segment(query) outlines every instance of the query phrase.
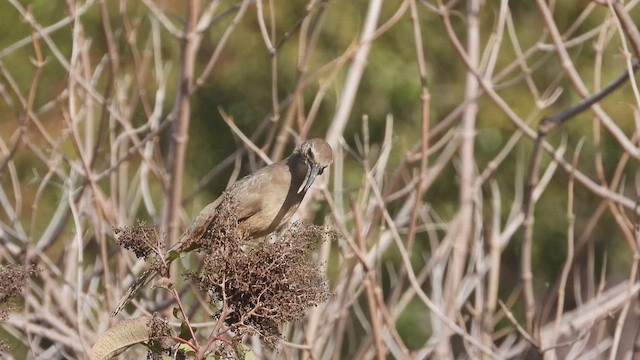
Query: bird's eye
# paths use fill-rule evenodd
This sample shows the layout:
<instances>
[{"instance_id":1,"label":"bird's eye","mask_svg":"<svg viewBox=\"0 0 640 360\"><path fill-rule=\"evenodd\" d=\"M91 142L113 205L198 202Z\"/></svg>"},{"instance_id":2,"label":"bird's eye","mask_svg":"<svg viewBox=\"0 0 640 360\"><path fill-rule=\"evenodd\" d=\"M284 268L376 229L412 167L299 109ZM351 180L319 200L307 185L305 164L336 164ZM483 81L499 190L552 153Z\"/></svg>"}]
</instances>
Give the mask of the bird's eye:
<instances>
[{"instance_id":1,"label":"bird's eye","mask_svg":"<svg viewBox=\"0 0 640 360\"><path fill-rule=\"evenodd\" d=\"M306 156L307 154L307 158L312 159L314 159L314 154L312 149L310 147L307 151Z\"/></svg>"}]
</instances>

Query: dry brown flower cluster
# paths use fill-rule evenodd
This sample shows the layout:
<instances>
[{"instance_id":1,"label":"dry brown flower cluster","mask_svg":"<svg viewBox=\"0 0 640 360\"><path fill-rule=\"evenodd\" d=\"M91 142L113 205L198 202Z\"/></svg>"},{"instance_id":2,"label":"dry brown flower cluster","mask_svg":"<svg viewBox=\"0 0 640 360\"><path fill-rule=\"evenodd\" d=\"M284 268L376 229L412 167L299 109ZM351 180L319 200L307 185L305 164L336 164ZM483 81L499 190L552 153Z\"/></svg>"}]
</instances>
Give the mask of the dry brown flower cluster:
<instances>
[{"instance_id":1,"label":"dry brown flower cluster","mask_svg":"<svg viewBox=\"0 0 640 360\"><path fill-rule=\"evenodd\" d=\"M161 246L163 237L158 227L147 223L139 219L134 226L115 227L113 230L118 244L119 245L133 252L137 257L142 259L152 253L162 255L163 252Z\"/></svg>"},{"instance_id":2,"label":"dry brown flower cluster","mask_svg":"<svg viewBox=\"0 0 640 360\"><path fill-rule=\"evenodd\" d=\"M208 247L203 269L199 274L190 275L198 284L200 289L209 293L211 304L221 307L216 315L234 330L239 338L247 334L258 334L265 344L273 346L280 337L279 325L300 320L308 307L314 306L326 300L329 295L326 281L320 265L310 258L310 252L318 246L327 235L336 236L328 228L297 222L280 234L275 242L257 242L243 245L235 236L227 238L222 246Z\"/></svg>"},{"instance_id":3,"label":"dry brown flower cluster","mask_svg":"<svg viewBox=\"0 0 640 360\"><path fill-rule=\"evenodd\" d=\"M187 242L181 246L182 248L193 249L198 249L197 251L202 252L206 255L214 249L227 246L235 246L246 241L246 237L241 232L238 227L239 220L237 214L237 200L232 197L228 192L224 192L221 197L220 205L216 208L215 217L212 222L216 226L209 226L205 229L187 229L189 236L183 241ZM197 218L193 223L198 223Z\"/></svg>"},{"instance_id":4,"label":"dry brown flower cluster","mask_svg":"<svg viewBox=\"0 0 640 360\"><path fill-rule=\"evenodd\" d=\"M169 347L168 344L167 339L171 334L171 330L166 319L162 318L155 312L151 318L150 318L148 323L150 338L149 351L147 355L148 359L158 360L163 359L163 351Z\"/></svg>"},{"instance_id":5,"label":"dry brown flower cluster","mask_svg":"<svg viewBox=\"0 0 640 360\"><path fill-rule=\"evenodd\" d=\"M11 265L7 266L0 266L0 321L5 321L15 306L11 300L16 297L21 295L25 284L28 278L38 274L40 270L34 265ZM0 339L0 351L8 351L9 349L5 341Z\"/></svg>"},{"instance_id":6,"label":"dry brown flower cluster","mask_svg":"<svg viewBox=\"0 0 640 360\"><path fill-rule=\"evenodd\" d=\"M274 242L263 240L250 240L239 230L236 206L232 199L224 199L216 212L215 226L211 226L202 232L187 232L191 235L185 248L197 249L203 259L203 266L200 272L190 272L185 275L194 281L202 292L209 294L209 302L216 310L215 318L220 322L220 333L228 333L224 328L230 329L233 336L232 342L221 341L216 347L216 353L234 353L238 355L240 340L246 335L257 334L266 346L274 347L281 336L279 326L285 323L299 320L303 317L305 310L326 300L329 294L326 278L322 270L322 265L312 259L312 252L324 240L337 237L337 233L329 228L307 224L300 221L293 224L276 236ZM139 221L135 226L116 229L119 244L135 252L138 257L145 257L156 250L162 239L156 228ZM159 256L151 268L162 267L165 262Z\"/></svg>"}]
</instances>

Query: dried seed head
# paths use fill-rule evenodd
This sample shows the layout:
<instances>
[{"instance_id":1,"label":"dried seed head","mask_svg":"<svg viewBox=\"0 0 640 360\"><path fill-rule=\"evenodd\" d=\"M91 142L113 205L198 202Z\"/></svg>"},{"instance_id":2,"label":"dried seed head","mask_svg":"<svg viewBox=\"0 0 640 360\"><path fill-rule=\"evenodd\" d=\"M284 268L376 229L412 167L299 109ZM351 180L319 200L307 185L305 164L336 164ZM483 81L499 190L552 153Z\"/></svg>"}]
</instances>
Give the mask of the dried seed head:
<instances>
[{"instance_id":1,"label":"dried seed head","mask_svg":"<svg viewBox=\"0 0 640 360\"><path fill-rule=\"evenodd\" d=\"M202 290L210 293L213 306L224 301L229 312L223 320L241 336L247 334L258 334L264 343L269 346L274 346L280 338L279 326L285 323L300 320L308 307L315 306L327 299L329 295L327 283L321 265L311 260L310 251L316 248L326 236L327 228L297 222L283 232L275 243L262 242L245 245L244 251L235 237L222 241L222 246L209 248L204 261L204 268L200 274L191 274Z\"/></svg>"},{"instance_id":2,"label":"dried seed head","mask_svg":"<svg viewBox=\"0 0 640 360\"><path fill-rule=\"evenodd\" d=\"M113 229L118 245L122 246L126 249L133 251L137 258L143 259L150 254L153 253L158 257L162 257L164 252L163 245L163 240L164 236L157 226L149 224L139 219L134 226L114 227Z\"/></svg>"}]
</instances>

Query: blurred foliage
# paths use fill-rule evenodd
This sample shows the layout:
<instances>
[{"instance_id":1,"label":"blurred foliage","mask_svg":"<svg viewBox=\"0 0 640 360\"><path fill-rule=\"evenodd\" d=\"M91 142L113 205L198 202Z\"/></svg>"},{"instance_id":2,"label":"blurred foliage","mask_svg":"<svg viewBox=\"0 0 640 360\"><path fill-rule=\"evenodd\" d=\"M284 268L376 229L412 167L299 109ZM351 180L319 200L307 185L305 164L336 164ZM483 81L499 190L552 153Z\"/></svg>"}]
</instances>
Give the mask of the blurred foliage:
<instances>
[{"instance_id":1,"label":"blurred foliage","mask_svg":"<svg viewBox=\"0 0 640 360\"><path fill-rule=\"evenodd\" d=\"M218 113L219 108L231 115L241 130L250 135L262 120L273 116L271 57L260 33L255 6L250 6L247 15L239 22L211 75L194 96L188 147L185 186L191 189L217 164L229 156L240 145ZM384 135L386 117L391 114L394 120L394 148L389 169L395 169L404 156L420 139L420 87L412 25L408 15L373 42L365 71L344 137L347 145L355 149L362 132L362 117L367 116L372 143L380 143ZM497 92L516 114L531 121L534 128L543 116L553 114L581 100L564 73L560 62L550 49L550 40L542 28L542 21L532 1L510 1L509 5L520 49L528 49L542 43L546 45L527 60L532 81L540 92L560 88L559 100L539 113L521 71L499 76L501 70L516 63L517 52L506 32L496 63ZM338 103L347 66L326 72L322 67L343 55L346 49L357 41L366 10L366 2L334 1L324 3L320 32L304 72L319 75L303 93L305 112L309 109L320 85L331 83L309 137L324 136ZM463 103L467 72L446 34L440 17L423 5L418 9L431 97L430 115L432 128ZM147 41L151 26L160 26L162 65L169 68L164 117L170 112L175 93L181 43L160 24L152 24L146 5L137 1L105 1L119 54L121 72L131 71L141 55L131 48L151 51ZM535 281L543 287L558 276L566 255L568 175L559 169L536 208L534 255ZM292 93L300 74L300 19L307 14L306 2L282 1L275 7L276 44L281 44L277 53L277 98L281 103L280 120L286 110L286 97ZM17 128L23 106L20 99L28 95L35 73L33 46L28 44L0 56L0 86L4 88L0 106L0 135L6 142ZM589 112L580 114L548 138L553 144L567 143L565 158L571 157L579 141L585 141L578 161L580 169L592 178L596 178L594 156L601 152L606 175L611 177L624 150L604 129L600 148L593 144L593 118ZM482 96L478 103L475 156L478 169L484 169L514 134L515 126L488 96ZM50 34L57 47L55 52L39 40L46 61L33 106L38 110L66 90L68 72L56 57L58 50L67 60L73 50L70 24ZM521 141L493 176L500 188L505 219L525 177L533 141ZM625 242L611 217L607 215L591 235L599 265L606 252L611 270L622 272L630 258ZM449 221L457 213L458 207L456 160L449 163L424 198L444 221ZM590 1L584 0L555 1L555 18L561 32L585 33L599 26L610 13L606 7L596 8L576 29L572 26ZM219 16L203 38L196 71L199 75L237 11L238 2L225 0L219 2ZM600 104L627 134L633 133L635 99L628 83ZM0 2L0 52L31 35L31 29L9 2ZM95 5L80 17L94 64L100 63L108 51L100 7ZM23 217L30 211L36 189L32 180L48 171L32 154L18 154L15 160L24 191ZM590 90L595 88L594 62L596 37L568 49L571 57ZM625 66L619 35L612 32L604 50L600 87L616 77ZM69 12L67 0L21 1L44 27L55 23ZM577 237L601 199L579 186L574 193ZM421 314L412 317L408 311L398 320L399 331L409 346L422 344L411 338L431 329L415 328L429 323ZM481 11L481 43L486 44L495 33L499 2L487 1ZM344 193L355 198L364 183L355 157L347 157ZM505 282L516 284L519 267L519 240L512 241L505 252ZM229 166L189 209L194 213L223 190L232 170ZM38 234L44 231L36 217L51 212L60 194L53 185L33 213ZM60 109L68 105L64 100L42 119L43 125L55 136L64 127ZM184 22L184 7L181 2L156 1L175 25ZM465 1L458 1L452 10L455 30L460 39L465 39ZM433 250L424 236L415 244L416 265ZM149 71L144 101L153 104L157 80ZM397 12L398 2L385 2L380 24ZM134 123L144 124L150 116L141 104L135 108ZM111 72L106 66L97 77L98 89L105 88ZM624 172L632 179L637 171L637 162L629 163ZM398 265L399 255L387 251L384 261ZM134 27L135 38L126 38L126 27ZM385 280L385 291L392 291L391 280ZM640 22L637 6L630 14ZM164 154L169 136L162 136ZM71 144L60 145L71 155ZM329 263L329 275L338 272ZM551 163L545 154L543 167ZM10 221L6 214L1 214L2 221ZM125 81L138 82L132 75ZM485 186L484 195L489 197L489 188ZM44 141L37 136L31 141Z\"/></svg>"}]
</instances>

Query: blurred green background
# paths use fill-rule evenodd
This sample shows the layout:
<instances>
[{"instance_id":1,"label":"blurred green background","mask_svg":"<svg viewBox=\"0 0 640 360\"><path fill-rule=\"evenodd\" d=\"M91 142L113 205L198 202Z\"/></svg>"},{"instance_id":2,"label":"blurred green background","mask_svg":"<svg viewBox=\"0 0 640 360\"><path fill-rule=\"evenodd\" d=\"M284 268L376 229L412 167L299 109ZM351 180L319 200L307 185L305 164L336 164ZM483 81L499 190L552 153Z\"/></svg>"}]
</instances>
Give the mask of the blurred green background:
<instances>
[{"instance_id":1,"label":"blurred green background","mask_svg":"<svg viewBox=\"0 0 640 360\"><path fill-rule=\"evenodd\" d=\"M239 128L249 135L272 114L272 59L260 33L256 8L253 4L237 25L212 72L193 97L183 194L189 194L203 176L232 153L239 144L219 114L219 107L234 118ZM407 14L373 41L365 70L343 138L347 146L355 148L362 137L363 116L367 116L372 144L382 143L387 115L394 117L394 144L388 174L400 164L409 150L420 141L421 91L411 19ZM513 112L530 121L532 129L546 115L554 114L582 99L564 73L533 1L510 1L509 6L514 33L504 32L492 79L498 93ZM180 58L180 41L161 24L153 24L148 6L142 1L77 2L91 6L76 20L82 23L92 64L99 66L108 52L102 6L106 7L119 57L117 78L120 85L136 86L135 62L140 60L141 51L153 51L149 38L152 25L160 27L162 66L166 66L168 83L162 118L173 108ZM304 74L316 74L302 93L304 112L309 110L321 86L329 84L308 137L325 137L338 105L349 62L326 70L327 64L338 59L358 41L367 9L366 1L328 1L320 4L323 10L317 39ZM597 31L611 15L609 9L586 0L565 0L555 3L555 19L561 32L571 38L585 37L567 50L591 92L596 88L598 73L600 87L617 77L626 66L620 38L613 25L603 35ZM36 73L34 49L30 42L14 49L16 43L29 37L33 30L9 1L1 1L0 12L0 135L5 143L10 143L24 116L24 100L28 95ZM463 103L467 71L446 33L440 16L423 3L418 10L430 95L430 125L433 130ZM558 276L566 255L568 174L559 169L537 205L534 238L534 282L541 295ZM65 126L61 113L68 103L64 95L70 78L58 55L70 60L73 49L71 23L49 34L55 51L42 39L38 39L45 62L32 105L43 125L54 137L63 135ZM575 194L576 236L588 237L599 268L606 253L609 278L625 278L633 256L609 211L589 234L581 233L602 199L578 185ZM275 24L277 51L277 97L282 103L280 121L289 105L285 100L293 91L300 76L301 28L297 25L307 13L307 2L281 1L275 2L274 17L267 16L267 25ZM579 142L584 141L578 162L579 170L596 180L596 154L601 151L606 177L612 176L624 149L603 129L601 146L594 143L594 122L592 114L585 111L548 137L555 146L566 141L566 159L570 159ZM474 157L479 174L501 150L517 128L486 94L479 95ZM31 213L30 205L39 184L34 180L47 171L47 165L33 152L21 147L14 159L24 196L22 210L16 217L27 220L34 214L45 217L59 200L60 192L46 191L36 213ZM491 178L500 185L503 219L507 218L526 177L533 141L527 138L517 144ZM425 195L425 200L444 223L452 219L459 209L456 159L449 162ZM637 132L638 105L628 82L600 104L629 138ZM220 0L213 25L203 33L195 74L200 74L237 12L239 2ZM71 2L55 0L20 2L44 28L68 17ZM506 298L518 284L520 247L518 234L505 250L501 287ZM399 319L398 330L409 347L421 345L429 331L425 319L409 310ZM499 1L485 1L480 14L481 49L495 39ZM223 191L233 168L228 167L185 209L192 215ZM363 180L359 156L346 155L345 162L345 197L357 197ZM179 1L148 1L160 7L174 26L181 31L186 7ZM633 160L624 167L624 194L636 198L637 161ZM412 259L418 270L432 250L424 232L418 238ZM465 39L465 1L453 3L452 18L458 37ZM158 79L149 71L140 95L147 104L154 104ZM532 50L527 64L531 70L529 85L517 60L518 52L511 37L516 36L520 50ZM561 92L555 103L538 110L531 84L541 93ZM131 120L134 127L148 122L150 112L139 101ZM383 5L379 25L391 18L401 4L390 0ZM106 90L111 76L106 61L101 73L95 77L96 89ZM599 35L606 37L601 69L595 68ZM34 218L33 239L44 232L48 219ZM399 264L399 254L385 252L382 263ZM64 140L58 144L69 157L75 156L71 142ZM480 211L490 218L490 200L479 201ZM161 156L166 156L168 136L166 131L160 138ZM9 192L12 185L7 175L0 177L0 184ZM30 127L30 140L38 144L45 141ZM384 291L392 291L392 281L383 273ZM101 152L97 164L106 164L110 154ZM6 225L15 221L5 212L0 217ZM640 21L638 7L630 9L630 16ZM335 275L338 271L331 260L327 273ZM444 132L431 138L432 145L443 138ZM482 196L490 196L488 183L483 186ZM142 211L136 216L158 221ZM483 52L481 64L486 64L489 52ZM459 120L457 116L447 129L454 129ZM549 165L549 156L543 156L543 166ZM392 213L402 204L390 204Z\"/></svg>"}]
</instances>

